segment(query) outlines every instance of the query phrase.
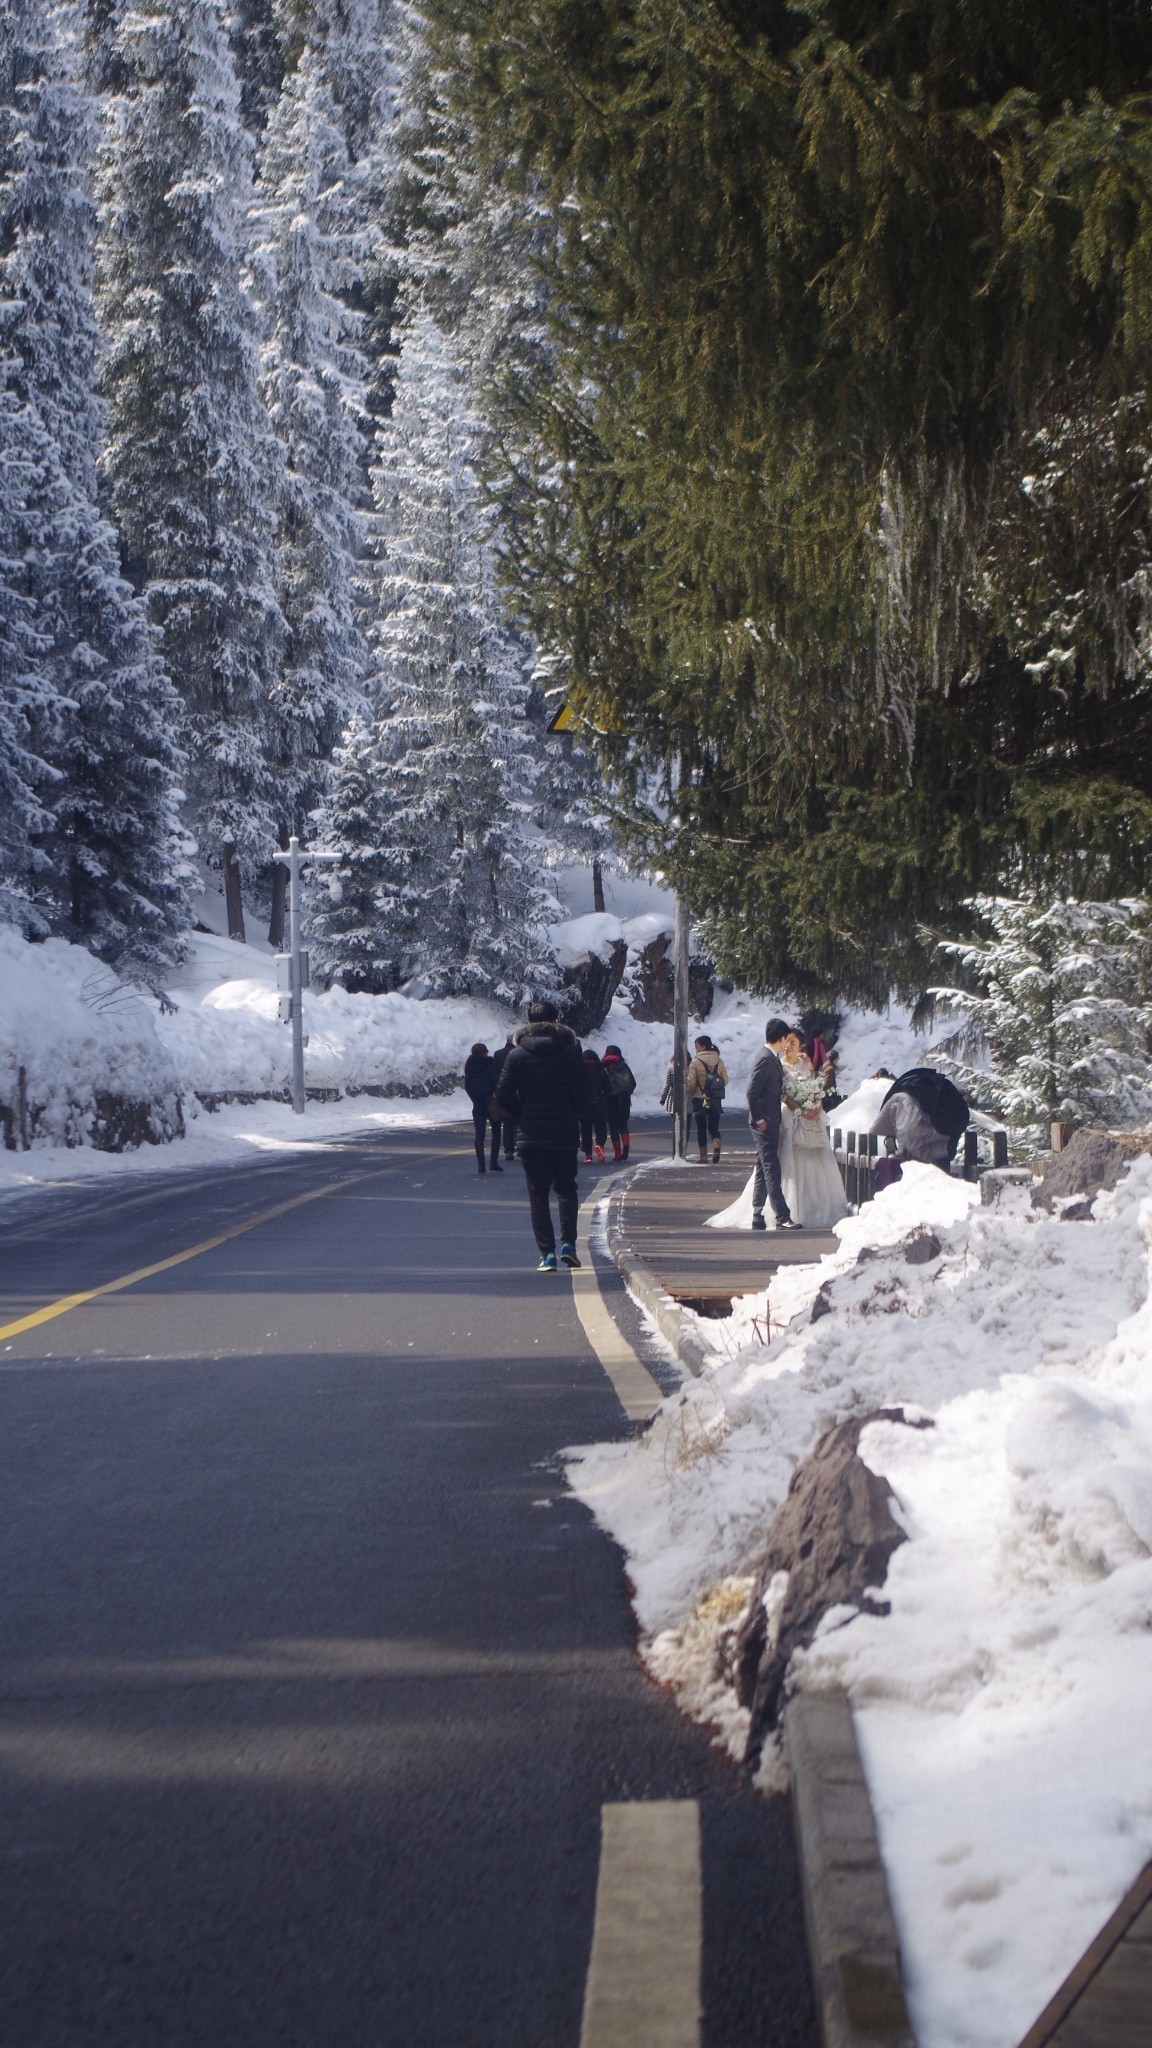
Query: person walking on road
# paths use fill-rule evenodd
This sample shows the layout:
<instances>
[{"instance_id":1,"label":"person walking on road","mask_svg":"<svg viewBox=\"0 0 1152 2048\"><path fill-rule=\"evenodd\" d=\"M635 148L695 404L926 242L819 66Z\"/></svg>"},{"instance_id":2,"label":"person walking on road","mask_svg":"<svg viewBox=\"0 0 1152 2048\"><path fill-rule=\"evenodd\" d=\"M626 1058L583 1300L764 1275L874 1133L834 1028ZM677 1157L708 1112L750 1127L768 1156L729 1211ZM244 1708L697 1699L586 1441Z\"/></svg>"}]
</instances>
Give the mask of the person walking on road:
<instances>
[{"instance_id":1,"label":"person walking on road","mask_svg":"<svg viewBox=\"0 0 1152 2048\"><path fill-rule=\"evenodd\" d=\"M491 1171L502 1172L500 1161L501 1120L494 1103L494 1093L497 1082L496 1062L484 1043L475 1043L464 1066L464 1086L472 1104L475 1146L479 1175L485 1175L485 1143L488 1124L492 1127L491 1150Z\"/></svg>"},{"instance_id":2,"label":"person walking on road","mask_svg":"<svg viewBox=\"0 0 1152 2048\"><path fill-rule=\"evenodd\" d=\"M590 1165L593 1161L593 1149L596 1163L604 1163L608 1129L608 1083L599 1057L593 1049L585 1049L583 1055L589 1091L588 1106L581 1119L580 1135L584 1161Z\"/></svg>"},{"instance_id":3,"label":"person walking on road","mask_svg":"<svg viewBox=\"0 0 1152 2048\"><path fill-rule=\"evenodd\" d=\"M515 1152L516 1128L515 1118L503 1117L502 1122L502 1145L504 1160L511 1160ZM497 1049L493 1056L493 1061L496 1077L494 1088L498 1090L504 1064L513 1044L513 1035L509 1032L504 1046Z\"/></svg>"},{"instance_id":4,"label":"person walking on road","mask_svg":"<svg viewBox=\"0 0 1152 2048\"><path fill-rule=\"evenodd\" d=\"M747 1091L749 1121L755 1135L757 1157L752 1190L752 1228L766 1230L763 1212L766 1195L770 1200L778 1228L799 1228L792 1219L782 1190L779 1145L784 1096L784 1076L781 1056L790 1035L790 1027L782 1018L772 1017L765 1026L765 1044L755 1059Z\"/></svg>"},{"instance_id":5,"label":"person walking on road","mask_svg":"<svg viewBox=\"0 0 1152 2048\"><path fill-rule=\"evenodd\" d=\"M632 1099L637 1085L635 1077L624 1059L620 1047L610 1044L606 1049L601 1063L607 1086L607 1121L612 1140L614 1159L628 1161L630 1146L630 1118Z\"/></svg>"},{"instance_id":6,"label":"person walking on road","mask_svg":"<svg viewBox=\"0 0 1152 2048\"><path fill-rule=\"evenodd\" d=\"M712 1159L715 1164L721 1157L720 1118L724 1094L729 1082L728 1071L719 1052L708 1035L702 1034L695 1039L694 1056L687 1070L687 1087L689 1099L696 1122L700 1164L708 1160L708 1138L712 1139Z\"/></svg>"},{"instance_id":7,"label":"person walking on road","mask_svg":"<svg viewBox=\"0 0 1152 2048\"><path fill-rule=\"evenodd\" d=\"M559 1259L571 1269L581 1266L576 1250L578 1208L577 1155L581 1121L588 1113L591 1092L579 1042L570 1028L561 1022L555 1004L540 998L529 1007L527 1023L516 1031L497 1086L497 1106L502 1116L517 1122L516 1151L524 1166L533 1230L540 1253L539 1272L557 1272L557 1242L551 1214L550 1193L555 1188L560 1226Z\"/></svg>"}]
</instances>

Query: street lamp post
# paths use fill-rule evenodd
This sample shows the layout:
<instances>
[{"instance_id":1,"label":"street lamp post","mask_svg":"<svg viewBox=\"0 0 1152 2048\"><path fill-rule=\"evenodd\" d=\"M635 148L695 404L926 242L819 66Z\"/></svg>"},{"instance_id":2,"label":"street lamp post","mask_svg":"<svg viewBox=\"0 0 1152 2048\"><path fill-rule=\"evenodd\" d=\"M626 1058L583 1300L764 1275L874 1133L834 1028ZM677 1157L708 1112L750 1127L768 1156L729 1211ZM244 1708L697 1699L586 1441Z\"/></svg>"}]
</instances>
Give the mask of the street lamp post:
<instances>
[{"instance_id":1,"label":"street lamp post","mask_svg":"<svg viewBox=\"0 0 1152 2048\"><path fill-rule=\"evenodd\" d=\"M689 1108L687 1090L690 922L687 903L678 891L675 900L674 956L673 1129L673 1149L676 1156L687 1157Z\"/></svg>"},{"instance_id":2,"label":"street lamp post","mask_svg":"<svg viewBox=\"0 0 1152 2048\"><path fill-rule=\"evenodd\" d=\"M278 985L283 987L282 975L287 981L287 993L281 995L281 1017L288 1016L292 1026L292 1106L295 1113L305 1114L304 1045L302 1005L302 994L310 979L308 956L301 946L300 885L304 865L339 862L340 854L301 850L297 835L291 835L287 851L278 850L274 857L289 868L289 954L278 957Z\"/></svg>"}]
</instances>

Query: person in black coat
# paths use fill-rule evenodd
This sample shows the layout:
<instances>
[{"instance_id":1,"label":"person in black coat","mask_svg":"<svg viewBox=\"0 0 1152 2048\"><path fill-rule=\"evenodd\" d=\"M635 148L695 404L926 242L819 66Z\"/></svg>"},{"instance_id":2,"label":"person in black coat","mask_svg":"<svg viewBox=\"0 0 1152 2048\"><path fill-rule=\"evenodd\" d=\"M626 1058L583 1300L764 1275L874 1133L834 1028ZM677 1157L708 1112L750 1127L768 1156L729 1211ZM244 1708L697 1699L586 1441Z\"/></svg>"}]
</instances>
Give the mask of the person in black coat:
<instances>
[{"instance_id":1,"label":"person in black coat","mask_svg":"<svg viewBox=\"0 0 1152 2048\"><path fill-rule=\"evenodd\" d=\"M581 1265L576 1250L578 1206L577 1153L581 1120L589 1112L589 1085L578 1039L560 1020L555 1004L542 998L530 1005L527 1023L514 1034L512 1047L503 1066L496 1095L500 1115L517 1120L516 1150L525 1170L533 1230L540 1254L539 1271L557 1271L557 1242L550 1209L550 1190L556 1190L560 1230L559 1258L570 1268Z\"/></svg>"},{"instance_id":2,"label":"person in black coat","mask_svg":"<svg viewBox=\"0 0 1152 2048\"><path fill-rule=\"evenodd\" d=\"M505 1160L510 1160L514 1156L516 1136L516 1123L514 1118L502 1117L502 1147ZM492 1057L496 1076L495 1087L497 1091L505 1062L513 1044L513 1035L509 1033L504 1046L497 1049Z\"/></svg>"},{"instance_id":3,"label":"person in black coat","mask_svg":"<svg viewBox=\"0 0 1152 2048\"><path fill-rule=\"evenodd\" d=\"M790 1027L781 1018L771 1018L765 1027L765 1044L755 1058L747 1092L749 1120L755 1136L757 1157L753 1180L753 1229L766 1229L763 1211L766 1196L770 1199L778 1228L795 1227L782 1189L779 1150L784 1078L780 1053L790 1033Z\"/></svg>"},{"instance_id":4,"label":"person in black coat","mask_svg":"<svg viewBox=\"0 0 1152 2048\"><path fill-rule=\"evenodd\" d=\"M491 1105L497 1083L496 1063L485 1044L478 1043L473 1046L464 1068L463 1082L472 1104L475 1146L479 1174L485 1175L485 1140L488 1123L492 1125L491 1154L491 1171L502 1172L500 1162L501 1122L499 1114L494 1114Z\"/></svg>"},{"instance_id":5,"label":"person in black coat","mask_svg":"<svg viewBox=\"0 0 1152 2048\"><path fill-rule=\"evenodd\" d=\"M607 1115L608 1127L612 1137L615 1160L628 1160L630 1145L630 1116L632 1100L637 1085L635 1077L625 1061L618 1045L609 1045L606 1049L601 1065L607 1084Z\"/></svg>"},{"instance_id":6,"label":"person in black coat","mask_svg":"<svg viewBox=\"0 0 1152 2048\"><path fill-rule=\"evenodd\" d=\"M580 1138L585 1163L592 1163L594 1140L596 1161L603 1164L605 1156L604 1149L608 1135L608 1080L599 1057L593 1049L584 1049L583 1056L589 1090L588 1108L581 1120Z\"/></svg>"}]
</instances>

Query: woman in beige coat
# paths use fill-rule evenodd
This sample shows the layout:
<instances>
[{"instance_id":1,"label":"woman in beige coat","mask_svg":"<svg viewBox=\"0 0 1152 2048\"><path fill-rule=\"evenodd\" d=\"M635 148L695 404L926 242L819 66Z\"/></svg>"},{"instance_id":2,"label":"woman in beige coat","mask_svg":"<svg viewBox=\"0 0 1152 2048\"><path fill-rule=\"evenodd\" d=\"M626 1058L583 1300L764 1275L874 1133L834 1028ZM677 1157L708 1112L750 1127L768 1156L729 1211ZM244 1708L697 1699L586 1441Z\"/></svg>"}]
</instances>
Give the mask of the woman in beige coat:
<instances>
[{"instance_id":1,"label":"woman in beige coat","mask_svg":"<svg viewBox=\"0 0 1152 2048\"><path fill-rule=\"evenodd\" d=\"M722 1057L709 1036L701 1035L695 1039L694 1056L687 1071L687 1087L690 1107L696 1119L700 1163L708 1163L708 1138L712 1137L712 1162L718 1162L721 1155L720 1120L723 1097L729 1082L729 1075Z\"/></svg>"}]
</instances>

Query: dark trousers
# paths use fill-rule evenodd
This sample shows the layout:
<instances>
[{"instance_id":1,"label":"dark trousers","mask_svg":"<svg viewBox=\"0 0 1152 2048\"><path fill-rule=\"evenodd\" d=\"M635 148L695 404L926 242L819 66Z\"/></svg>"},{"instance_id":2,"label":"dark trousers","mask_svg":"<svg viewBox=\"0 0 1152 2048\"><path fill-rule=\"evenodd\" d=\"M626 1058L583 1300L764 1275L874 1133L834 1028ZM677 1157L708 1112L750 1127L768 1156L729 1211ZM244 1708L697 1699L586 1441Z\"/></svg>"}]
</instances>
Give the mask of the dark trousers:
<instances>
[{"instance_id":1,"label":"dark trousers","mask_svg":"<svg viewBox=\"0 0 1152 2048\"><path fill-rule=\"evenodd\" d=\"M789 1212L782 1190L778 1149L779 1129L778 1123L765 1131L756 1130L754 1134L757 1154L753 1180L752 1203L754 1215L762 1215L766 1196L770 1199L773 1212L778 1223L790 1220Z\"/></svg>"},{"instance_id":2,"label":"dark trousers","mask_svg":"<svg viewBox=\"0 0 1152 2048\"><path fill-rule=\"evenodd\" d=\"M721 1109L719 1105L711 1106L704 1102L698 1102L693 1104L699 1146L706 1148L709 1135L714 1140L719 1138Z\"/></svg>"},{"instance_id":3,"label":"dark trousers","mask_svg":"<svg viewBox=\"0 0 1152 2048\"><path fill-rule=\"evenodd\" d=\"M602 1147L606 1143L608 1132L608 1122L605 1109L595 1109L588 1117L581 1119L581 1138L582 1150L586 1156L592 1152L593 1136Z\"/></svg>"},{"instance_id":4,"label":"dark trousers","mask_svg":"<svg viewBox=\"0 0 1152 2048\"><path fill-rule=\"evenodd\" d=\"M550 1211L550 1192L554 1188L556 1192L561 1242L575 1245L578 1218L577 1155L575 1147L526 1147L520 1153L526 1176L533 1230L537 1245L542 1255L555 1252L557 1242Z\"/></svg>"},{"instance_id":5,"label":"dark trousers","mask_svg":"<svg viewBox=\"0 0 1152 2048\"><path fill-rule=\"evenodd\" d=\"M486 1128L490 1121L492 1125L491 1152L491 1162L494 1167L499 1161L501 1134L501 1124L499 1119L491 1120L485 1105L473 1103L474 1142L478 1165L482 1171L485 1167L485 1146Z\"/></svg>"},{"instance_id":6,"label":"dark trousers","mask_svg":"<svg viewBox=\"0 0 1152 2048\"><path fill-rule=\"evenodd\" d=\"M515 1149L517 1130L517 1119L506 1117L502 1121L502 1141L504 1156L508 1159L513 1157Z\"/></svg>"},{"instance_id":7,"label":"dark trousers","mask_svg":"<svg viewBox=\"0 0 1152 2048\"><path fill-rule=\"evenodd\" d=\"M609 1098L606 1115L609 1129L614 1136L626 1136L630 1134L630 1120L631 1098L626 1096L614 1096Z\"/></svg>"}]
</instances>

